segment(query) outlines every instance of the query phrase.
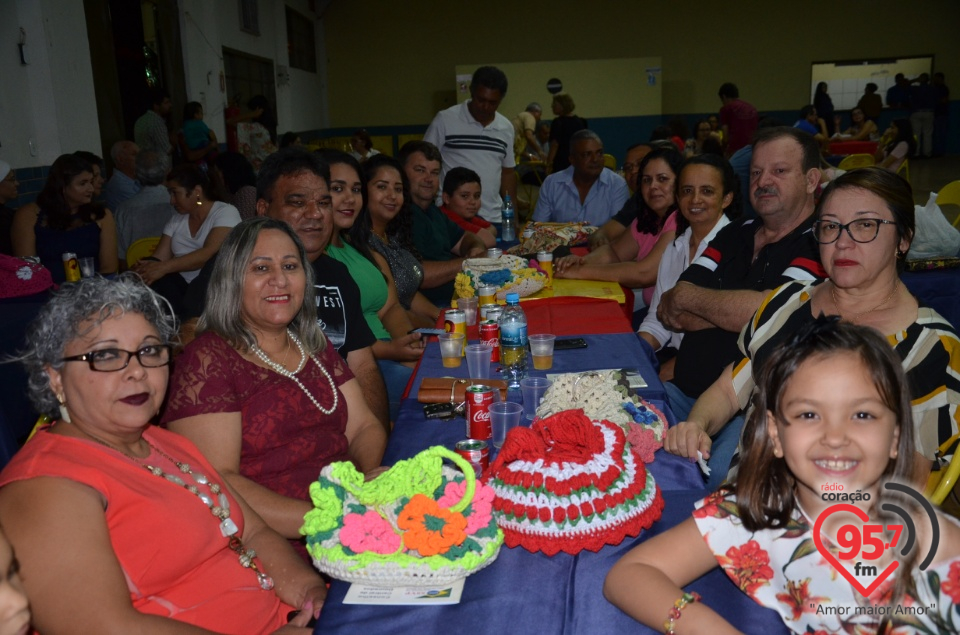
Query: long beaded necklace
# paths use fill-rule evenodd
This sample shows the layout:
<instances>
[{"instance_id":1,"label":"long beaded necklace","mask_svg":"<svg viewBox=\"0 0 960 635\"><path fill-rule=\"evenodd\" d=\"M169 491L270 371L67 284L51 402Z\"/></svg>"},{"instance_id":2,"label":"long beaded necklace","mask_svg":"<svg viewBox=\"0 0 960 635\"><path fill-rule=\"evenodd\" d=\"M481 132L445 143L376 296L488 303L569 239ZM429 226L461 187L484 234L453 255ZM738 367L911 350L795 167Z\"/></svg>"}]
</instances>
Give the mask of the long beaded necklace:
<instances>
[{"instance_id":1,"label":"long beaded necklace","mask_svg":"<svg viewBox=\"0 0 960 635\"><path fill-rule=\"evenodd\" d=\"M897 292L899 287L899 280L896 280L893 291L882 301L870 309L857 314L848 320L851 324L856 323L859 318L880 308L887 304L891 300L893 299ZM836 292L836 285L831 282L831 295L839 317L842 321L846 319L843 315L840 309Z\"/></svg>"},{"instance_id":2,"label":"long beaded necklace","mask_svg":"<svg viewBox=\"0 0 960 635\"><path fill-rule=\"evenodd\" d=\"M338 405L338 393L336 385L330 374L313 354L309 356L318 367L329 383L333 396L333 405L328 409L324 408L317 399L305 386L296 375L303 369L306 363L307 357L302 344L288 328L287 334L299 350L301 358L296 370L292 371L287 370L284 366L273 361L255 344L251 346L252 352L271 369L278 374L293 380L322 414L329 415L335 411Z\"/></svg>"},{"instance_id":3,"label":"long beaded necklace","mask_svg":"<svg viewBox=\"0 0 960 635\"><path fill-rule=\"evenodd\" d=\"M197 484L206 486L210 494L203 493L195 484L185 482L179 475L165 473L162 468L151 465L111 444L104 441L82 429L83 433L98 443L118 452L153 474L185 489L199 498L210 510L213 516L220 520L219 526L222 535L228 539L228 547L237 554L241 566L253 570L256 574L260 588L264 590L274 589L274 580L260 569L255 559L257 554L253 549L246 549L238 535L239 530L236 524L230 516L230 502L219 483L212 482L203 474L194 472L189 465L178 461L157 447L146 438L142 438L152 450L175 465L182 474L190 475Z\"/></svg>"}]
</instances>

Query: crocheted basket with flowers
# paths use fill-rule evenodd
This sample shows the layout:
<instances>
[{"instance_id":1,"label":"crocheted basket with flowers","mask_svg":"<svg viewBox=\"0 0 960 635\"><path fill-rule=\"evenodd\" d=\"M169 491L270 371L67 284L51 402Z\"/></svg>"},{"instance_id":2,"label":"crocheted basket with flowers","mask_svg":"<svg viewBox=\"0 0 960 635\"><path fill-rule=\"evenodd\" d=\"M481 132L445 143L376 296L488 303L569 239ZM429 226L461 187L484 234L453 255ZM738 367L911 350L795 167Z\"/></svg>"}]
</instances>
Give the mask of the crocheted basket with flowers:
<instances>
[{"instance_id":1,"label":"crocheted basket with flowers","mask_svg":"<svg viewBox=\"0 0 960 635\"><path fill-rule=\"evenodd\" d=\"M310 493L315 509L306 514L300 533L306 536L307 549L318 569L337 579L377 586L431 586L449 584L485 567L496 559L504 538L492 515L493 490L477 481L472 467L460 455L436 445L407 460L401 461L368 483L350 462L333 463L322 470L318 481L310 485ZM452 461L461 471L443 464L443 458Z\"/></svg>"},{"instance_id":2,"label":"crocheted basket with flowers","mask_svg":"<svg viewBox=\"0 0 960 635\"><path fill-rule=\"evenodd\" d=\"M521 546L533 552L541 551L550 556L562 551L573 555L584 549L595 551L608 544L618 544L627 536L635 536L661 517L664 502L661 492L645 466L627 446L624 432L620 426L606 420L592 421L580 410L568 410L535 421L531 427L511 429L491 470L490 484L495 492L494 511L509 547Z\"/></svg>"}]
</instances>

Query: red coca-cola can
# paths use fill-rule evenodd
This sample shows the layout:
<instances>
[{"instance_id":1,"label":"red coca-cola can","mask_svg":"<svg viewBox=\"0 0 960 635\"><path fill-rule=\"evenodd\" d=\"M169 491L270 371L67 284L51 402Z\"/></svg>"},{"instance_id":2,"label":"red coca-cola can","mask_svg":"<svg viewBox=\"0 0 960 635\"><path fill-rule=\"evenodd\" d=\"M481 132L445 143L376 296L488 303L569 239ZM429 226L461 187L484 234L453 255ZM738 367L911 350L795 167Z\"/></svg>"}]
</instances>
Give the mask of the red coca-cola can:
<instances>
[{"instance_id":1,"label":"red coca-cola can","mask_svg":"<svg viewBox=\"0 0 960 635\"><path fill-rule=\"evenodd\" d=\"M492 431L489 407L495 398L495 389L485 385L468 386L465 392L466 406L467 438L488 441L492 439Z\"/></svg>"},{"instance_id":2,"label":"red coca-cola can","mask_svg":"<svg viewBox=\"0 0 960 635\"><path fill-rule=\"evenodd\" d=\"M500 362L500 345L499 340L500 334L499 323L495 320L485 320L480 323L479 332L479 336L480 342L488 344L492 347L491 358L491 362Z\"/></svg>"},{"instance_id":3,"label":"red coca-cola can","mask_svg":"<svg viewBox=\"0 0 960 635\"><path fill-rule=\"evenodd\" d=\"M454 450L469 463L473 467L477 479L482 478L484 474L489 468L489 446L486 441L474 439L466 439L457 443Z\"/></svg>"}]
</instances>

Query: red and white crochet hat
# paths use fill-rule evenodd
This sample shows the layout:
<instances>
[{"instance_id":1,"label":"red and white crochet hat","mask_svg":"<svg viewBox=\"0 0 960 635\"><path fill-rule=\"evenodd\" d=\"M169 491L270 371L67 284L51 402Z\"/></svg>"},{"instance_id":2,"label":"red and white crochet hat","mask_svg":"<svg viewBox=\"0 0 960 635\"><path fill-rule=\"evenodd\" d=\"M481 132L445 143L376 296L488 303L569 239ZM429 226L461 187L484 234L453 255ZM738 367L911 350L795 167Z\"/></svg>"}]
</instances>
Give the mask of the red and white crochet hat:
<instances>
[{"instance_id":1,"label":"red and white crochet hat","mask_svg":"<svg viewBox=\"0 0 960 635\"><path fill-rule=\"evenodd\" d=\"M635 536L660 518L664 504L661 492L644 465L627 446L623 429L608 421L592 421L580 410L567 410L534 422L531 427L511 430L492 468L489 484L495 492L494 509L508 547L522 546L532 552L541 551L550 556L563 551L573 555L584 549L596 551L608 544L618 544L627 536Z\"/></svg>"}]
</instances>

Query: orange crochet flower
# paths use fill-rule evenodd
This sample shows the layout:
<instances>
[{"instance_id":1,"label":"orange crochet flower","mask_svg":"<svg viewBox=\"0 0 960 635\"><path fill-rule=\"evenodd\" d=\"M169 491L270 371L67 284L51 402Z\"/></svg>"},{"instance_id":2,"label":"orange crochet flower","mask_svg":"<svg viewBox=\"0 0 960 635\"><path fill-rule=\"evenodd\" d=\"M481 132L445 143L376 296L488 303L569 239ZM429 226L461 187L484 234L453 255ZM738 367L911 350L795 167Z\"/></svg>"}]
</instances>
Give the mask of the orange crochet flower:
<instances>
[{"instance_id":1,"label":"orange crochet flower","mask_svg":"<svg viewBox=\"0 0 960 635\"><path fill-rule=\"evenodd\" d=\"M415 494L398 515L397 526L404 531L403 538L404 546L409 550L415 550L423 557L445 553L455 545L460 545L466 538L465 532L467 521L463 515L441 508L436 501L422 494Z\"/></svg>"}]
</instances>

